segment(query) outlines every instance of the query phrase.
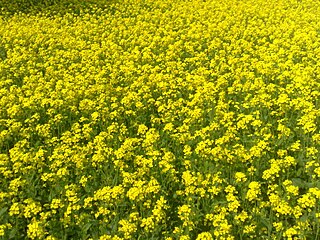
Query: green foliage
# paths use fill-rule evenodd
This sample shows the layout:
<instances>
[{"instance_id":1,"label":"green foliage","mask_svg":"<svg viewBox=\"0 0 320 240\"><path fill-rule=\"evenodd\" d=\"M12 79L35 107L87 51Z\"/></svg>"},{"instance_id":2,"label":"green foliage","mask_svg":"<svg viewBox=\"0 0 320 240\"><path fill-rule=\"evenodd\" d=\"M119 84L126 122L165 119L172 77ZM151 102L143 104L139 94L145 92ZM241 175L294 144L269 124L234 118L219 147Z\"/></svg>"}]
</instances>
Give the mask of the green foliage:
<instances>
[{"instance_id":1,"label":"green foliage","mask_svg":"<svg viewBox=\"0 0 320 240\"><path fill-rule=\"evenodd\" d=\"M4 0L0 2L0 16L10 16L13 14L22 13L31 14L33 15L43 11L46 15L50 15L59 13L60 14L64 14L68 12L74 14L78 14L82 10L92 5L96 6L103 7L106 2L99 0L97 1L91 0L45 0ZM1 48L0 51L0 59L1 57Z\"/></svg>"}]
</instances>

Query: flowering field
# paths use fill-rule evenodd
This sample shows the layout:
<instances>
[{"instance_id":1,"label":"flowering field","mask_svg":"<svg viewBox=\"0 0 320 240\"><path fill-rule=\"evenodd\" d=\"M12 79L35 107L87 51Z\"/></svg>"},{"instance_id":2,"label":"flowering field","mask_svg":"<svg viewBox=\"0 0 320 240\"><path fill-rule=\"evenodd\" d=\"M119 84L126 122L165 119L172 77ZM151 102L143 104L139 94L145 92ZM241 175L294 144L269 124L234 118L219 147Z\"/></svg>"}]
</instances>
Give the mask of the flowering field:
<instances>
[{"instance_id":1,"label":"flowering field","mask_svg":"<svg viewBox=\"0 0 320 240\"><path fill-rule=\"evenodd\" d=\"M0 239L92 240L125 239L207 240L212 239L240 240L251 239L320 239L320 2L308 0L124 0L100 0L83 3L79 0L61 0L40 9L35 7L19 10L21 4L1 6L0 22Z\"/></svg>"}]
</instances>

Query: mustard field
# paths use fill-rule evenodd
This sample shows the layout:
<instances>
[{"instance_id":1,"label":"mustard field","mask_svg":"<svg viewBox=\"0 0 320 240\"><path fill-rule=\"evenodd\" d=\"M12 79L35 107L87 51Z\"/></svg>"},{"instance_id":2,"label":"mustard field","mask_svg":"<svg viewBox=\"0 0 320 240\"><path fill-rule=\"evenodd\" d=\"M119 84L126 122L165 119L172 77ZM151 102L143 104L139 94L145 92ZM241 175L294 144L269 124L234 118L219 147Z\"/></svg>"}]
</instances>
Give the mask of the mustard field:
<instances>
[{"instance_id":1,"label":"mustard field","mask_svg":"<svg viewBox=\"0 0 320 240\"><path fill-rule=\"evenodd\" d=\"M17 3L13 0L0 7L0 239L91 240L176 240L233 240L260 239L315 240L320 239L320 2L311 0L205 0L57 0L45 5L27 5L27 0Z\"/></svg>"}]
</instances>

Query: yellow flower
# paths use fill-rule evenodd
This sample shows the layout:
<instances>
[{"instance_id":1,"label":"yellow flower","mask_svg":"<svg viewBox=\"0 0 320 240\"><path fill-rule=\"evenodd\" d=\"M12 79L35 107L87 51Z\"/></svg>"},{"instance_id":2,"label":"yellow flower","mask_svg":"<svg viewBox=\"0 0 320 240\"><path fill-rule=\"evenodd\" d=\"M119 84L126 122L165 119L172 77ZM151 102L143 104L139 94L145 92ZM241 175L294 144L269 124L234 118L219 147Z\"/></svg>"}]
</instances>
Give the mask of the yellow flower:
<instances>
[{"instance_id":1,"label":"yellow flower","mask_svg":"<svg viewBox=\"0 0 320 240\"><path fill-rule=\"evenodd\" d=\"M190 237L187 235L183 235L179 237L179 240L190 240Z\"/></svg>"},{"instance_id":2,"label":"yellow flower","mask_svg":"<svg viewBox=\"0 0 320 240\"><path fill-rule=\"evenodd\" d=\"M137 230L137 228L136 223L133 223L127 220L123 219L119 221L119 225L120 225L118 229L118 230L124 234L124 238L126 239L130 239L132 234L136 232Z\"/></svg>"},{"instance_id":3,"label":"yellow flower","mask_svg":"<svg viewBox=\"0 0 320 240\"><path fill-rule=\"evenodd\" d=\"M243 234L244 233L246 233L247 234L255 232L256 228L256 225L252 224L250 225L248 225L244 226Z\"/></svg>"},{"instance_id":4,"label":"yellow flower","mask_svg":"<svg viewBox=\"0 0 320 240\"><path fill-rule=\"evenodd\" d=\"M17 215L20 213L20 208L19 206L20 204L16 202L12 204L10 208L9 213L10 216Z\"/></svg>"},{"instance_id":5,"label":"yellow flower","mask_svg":"<svg viewBox=\"0 0 320 240\"><path fill-rule=\"evenodd\" d=\"M258 200L258 196L261 194L260 183L254 181L250 183L248 187L249 187L249 188L246 194L246 199L248 199L250 201Z\"/></svg>"},{"instance_id":6,"label":"yellow flower","mask_svg":"<svg viewBox=\"0 0 320 240\"><path fill-rule=\"evenodd\" d=\"M40 204L36 202L35 202L31 199L26 199L24 202L26 205L24 209L24 216L27 218L31 218L31 217L36 215L42 211L42 208Z\"/></svg>"},{"instance_id":7,"label":"yellow flower","mask_svg":"<svg viewBox=\"0 0 320 240\"><path fill-rule=\"evenodd\" d=\"M297 196L299 193L299 187L292 185L292 181L288 180L286 180L283 182L283 186L284 185L287 192L293 194L291 195Z\"/></svg>"},{"instance_id":8,"label":"yellow flower","mask_svg":"<svg viewBox=\"0 0 320 240\"><path fill-rule=\"evenodd\" d=\"M283 223L281 222L274 222L273 225L278 233L279 232L282 230L283 230Z\"/></svg>"},{"instance_id":9,"label":"yellow flower","mask_svg":"<svg viewBox=\"0 0 320 240\"><path fill-rule=\"evenodd\" d=\"M246 175L242 172L236 172L235 175L236 182L245 182L247 180Z\"/></svg>"},{"instance_id":10,"label":"yellow flower","mask_svg":"<svg viewBox=\"0 0 320 240\"><path fill-rule=\"evenodd\" d=\"M148 131L148 127L143 124L140 124L138 127L138 135L142 135L146 133Z\"/></svg>"},{"instance_id":11,"label":"yellow flower","mask_svg":"<svg viewBox=\"0 0 320 240\"><path fill-rule=\"evenodd\" d=\"M283 233L283 237L287 237L288 239L292 239L293 236L298 234L298 231L293 227L292 227L288 229Z\"/></svg>"},{"instance_id":12,"label":"yellow flower","mask_svg":"<svg viewBox=\"0 0 320 240\"><path fill-rule=\"evenodd\" d=\"M28 238L33 239L39 239L44 237L45 232L41 224L41 223L34 219L33 218L30 224L28 224L27 234Z\"/></svg>"},{"instance_id":13,"label":"yellow flower","mask_svg":"<svg viewBox=\"0 0 320 240\"><path fill-rule=\"evenodd\" d=\"M308 193L302 195L297 201L300 207L301 206L303 208L312 208L316 206L316 199L312 194L308 192Z\"/></svg>"},{"instance_id":14,"label":"yellow flower","mask_svg":"<svg viewBox=\"0 0 320 240\"><path fill-rule=\"evenodd\" d=\"M207 232L203 232L199 234L198 235L196 239L197 240L213 240L213 238L211 234L212 233Z\"/></svg>"},{"instance_id":15,"label":"yellow flower","mask_svg":"<svg viewBox=\"0 0 320 240\"><path fill-rule=\"evenodd\" d=\"M292 151L296 151L299 150L301 145L300 140L297 140L297 141L293 143L290 147L291 152Z\"/></svg>"},{"instance_id":16,"label":"yellow flower","mask_svg":"<svg viewBox=\"0 0 320 240\"><path fill-rule=\"evenodd\" d=\"M3 237L5 234L5 230L8 229L12 228L11 224L3 224L1 225L0 226L0 237Z\"/></svg>"},{"instance_id":17,"label":"yellow flower","mask_svg":"<svg viewBox=\"0 0 320 240\"><path fill-rule=\"evenodd\" d=\"M144 228L144 230L148 232L154 229L155 228L155 224L154 219L153 217L149 217L147 218L143 218L141 219L141 223L140 227Z\"/></svg>"},{"instance_id":18,"label":"yellow flower","mask_svg":"<svg viewBox=\"0 0 320 240\"><path fill-rule=\"evenodd\" d=\"M44 239L46 240L56 240L58 239L52 236L49 236Z\"/></svg>"},{"instance_id":19,"label":"yellow flower","mask_svg":"<svg viewBox=\"0 0 320 240\"><path fill-rule=\"evenodd\" d=\"M241 222L245 222L249 217L248 213L246 211L242 211L242 212L235 216L235 220L240 220Z\"/></svg>"}]
</instances>

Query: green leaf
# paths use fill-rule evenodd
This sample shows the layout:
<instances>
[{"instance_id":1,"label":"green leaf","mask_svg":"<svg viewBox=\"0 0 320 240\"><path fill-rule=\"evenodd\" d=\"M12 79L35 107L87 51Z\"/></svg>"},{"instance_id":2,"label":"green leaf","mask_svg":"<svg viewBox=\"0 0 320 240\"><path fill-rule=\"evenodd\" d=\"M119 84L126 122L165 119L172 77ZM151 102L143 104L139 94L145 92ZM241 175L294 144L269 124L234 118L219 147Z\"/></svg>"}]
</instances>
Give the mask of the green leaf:
<instances>
[{"instance_id":1,"label":"green leaf","mask_svg":"<svg viewBox=\"0 0 320 240\"><path fill-rule=\"evenodd\" d=\"M300 188L306 188L306 183L303 179L299 178L293 178L291 179L293 183L293 185L294 185Z\"/></svg>"},{"instance_id":2,"label":"green leaf","mask_svg":"<svg viewBox=\"0 0 320 240\"><path fill-rule=\"evenodd\" d=\"M2 59L4 61L7 57L7 52L5 48L6 47L0 46L0 59Z\"/></svg>"},{"instance_id":3,"label":"green leaf","mask_svg":"<svg viewBox=\"0 0 320 240\"><path fill-rule=\"evenodd\" d=\"M0 212L0 218L8 209L8 207L5 207L1 209Z\"/></svg>"},{"instance_id":4,"label":"green leaf","mask_svg":"<svg viewBox=\"0 0 320 240\"><path fill-rule=\"evenodd\" d=\"M85 232L87 232L90 228L92 225L91 221L90 223L89 221L88 223L84 225L83 230Z\"/></svg>"}]
</instances>

